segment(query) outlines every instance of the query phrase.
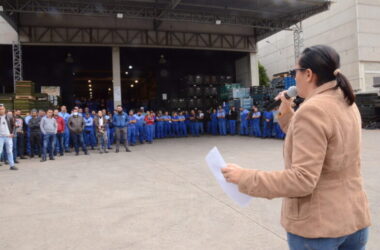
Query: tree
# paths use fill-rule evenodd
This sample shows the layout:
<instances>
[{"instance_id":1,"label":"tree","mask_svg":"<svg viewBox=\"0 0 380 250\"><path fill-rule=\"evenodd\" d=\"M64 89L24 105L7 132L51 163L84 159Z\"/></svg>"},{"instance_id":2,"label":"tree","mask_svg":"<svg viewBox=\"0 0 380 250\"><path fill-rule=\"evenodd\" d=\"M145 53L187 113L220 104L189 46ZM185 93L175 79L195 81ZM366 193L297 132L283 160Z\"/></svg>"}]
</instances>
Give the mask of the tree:
<instances>
[{"instance_id":1,"label":"tree","mask_svg":"<svg viewBox=\"0 0 380 250\"><path fill-rule=\"evenodd\" d=\"M267 86L269 82L269 78L266 72L266 70L264 66L259 63L259 85L262 86Z\"/></svg>"}]
</instances>

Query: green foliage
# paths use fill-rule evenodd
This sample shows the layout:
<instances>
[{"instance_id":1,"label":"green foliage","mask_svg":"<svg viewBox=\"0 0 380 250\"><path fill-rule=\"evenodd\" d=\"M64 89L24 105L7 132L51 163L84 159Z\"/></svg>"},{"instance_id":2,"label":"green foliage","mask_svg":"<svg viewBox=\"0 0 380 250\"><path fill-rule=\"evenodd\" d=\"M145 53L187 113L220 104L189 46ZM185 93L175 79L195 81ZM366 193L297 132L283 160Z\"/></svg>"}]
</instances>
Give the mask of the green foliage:
<instances>
[{"instance_id":1,"label":"green foliage","mask_svg":"<svg viewBox=\"0 0 380 250\"><path fill-rule=\"evenodd\" d=\"M264 66L259 63L259 85L262 86L268 86L269 84L269 78L266 72L266 70Z\"/></svg>"}]
</instances>

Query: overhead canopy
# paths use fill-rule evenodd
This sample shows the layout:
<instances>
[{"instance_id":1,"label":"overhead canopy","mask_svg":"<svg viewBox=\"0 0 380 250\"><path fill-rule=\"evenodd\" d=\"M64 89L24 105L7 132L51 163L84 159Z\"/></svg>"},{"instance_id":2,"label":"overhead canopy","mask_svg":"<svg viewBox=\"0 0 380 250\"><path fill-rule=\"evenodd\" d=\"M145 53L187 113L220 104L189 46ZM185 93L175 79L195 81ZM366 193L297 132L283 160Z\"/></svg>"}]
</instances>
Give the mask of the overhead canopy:
<instances>
[{"instance_id":1,"label":"overhead canopy","mask_svg":"<svg viewBox=\"0 0 380 250\"><path fill-rule=\"evenodd\" d=\"M136 0L132 1L116 0L0 0L0 4L8 16L13 17L18 28L22 42L33 44L119 45L124 46L165 47L198 48L246 51L254 51L256 42L274 33L287 28L296 23L310 16L328 9L331 1L323 0Z\"/></svg>"}]
</instances>

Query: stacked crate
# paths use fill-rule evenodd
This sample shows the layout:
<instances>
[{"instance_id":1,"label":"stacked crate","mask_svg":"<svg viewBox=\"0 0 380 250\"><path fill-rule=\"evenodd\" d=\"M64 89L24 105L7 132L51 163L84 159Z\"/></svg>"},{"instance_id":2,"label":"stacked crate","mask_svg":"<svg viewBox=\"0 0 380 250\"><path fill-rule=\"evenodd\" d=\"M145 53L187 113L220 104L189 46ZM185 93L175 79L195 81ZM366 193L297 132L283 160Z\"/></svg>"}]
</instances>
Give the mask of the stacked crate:
<instances>
[{"instance_id":1,"label":"stacked crate","mask_svg":"<svg viewBox=\"0 0 380 250\"><path fill-rule=\"evenodd\" d=\"M20 109L23 114L28 113L31 109L35 107L36 100L35 93L35 86L33 82L29 81L19 81L17 82L16 83L16 95L14 101L14 109Z\"/></svg>"},{"instance_id":2,"label":"stacked crate","mask_svg":"<svg viewBox=\"0 0 380 250\"><path fill-rule=\"evenodd\" d=\"M0 103L5 105L3 106L5 106L7 110L12 110L14 109L14 105L13 101L14 103L14 94L3 94L5 95L0 95Z\"/></svg>"}]
</instances>

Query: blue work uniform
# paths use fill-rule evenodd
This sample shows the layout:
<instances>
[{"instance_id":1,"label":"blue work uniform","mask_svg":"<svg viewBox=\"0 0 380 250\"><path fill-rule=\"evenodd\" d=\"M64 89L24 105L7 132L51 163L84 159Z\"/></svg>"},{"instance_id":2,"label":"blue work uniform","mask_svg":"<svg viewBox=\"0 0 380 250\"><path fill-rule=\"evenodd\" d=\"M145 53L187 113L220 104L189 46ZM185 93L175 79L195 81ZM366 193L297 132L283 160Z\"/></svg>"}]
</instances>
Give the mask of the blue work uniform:
<instances>
[{"instance_id":1,"label":"blue work uniform","mask_svg":"<svg viewBox=\"0 0 380 250\"><path fill-rule=\"evenodd\" d=\"M244 110L240 112L240 135L248 135L248 122L247 118L249 113L248 110L244 109Z\"/></svg>"},{"instance_id":2,"label":"blue work uniform","mask_svg":"<svg viewBox=\"0 0 380 250\"><path fill-rule=\"evenodd\" d=\"M278 117L279 111L273 111L273 130L272 134L276 137L274 138L283 139L285 138L285 134L282 130L278 122Z\"/></svg>"},{"instance_id":3,"label":"blue work uniform","mask_svg":"<svg viewBox=\"0 0 380 250\"><path fill-rule=\"evenodd\" d=\"M127 131L128 137L128 141L130 145L135 145L136 143L136 123L137 121L134 115L130 115L128 116Z\"/></svg>"},{"instance_id":4,"label":"blue work uniform","mask_svg":"<svg viewBox=\"0 0 380 250\"><path fill-rule=\"evenodd\" d=\"M219 133L220 135L224 135L228 134L226 132L226 121L225 116L226 114L224 110L218 110L217 115L218 121Z\"/></svg>"},{"instance_id":5,"label":"blue work uniform","mask_svg":"<svg viewBox=\"0 0 380 250\"><path fill-rule=\"evenodd\" d=\"M265 111L263 115L264 120L263 137L272 137L272 133L273 119L273 113L270 111ZM270 121L267 121L268 120Z\"/></svg>"},{"instance_id":6,"label":"blue work uniform","mask_svg":"<svg viewBox=\"0 0 380 250\"><path fill-rule=\"evenodd\" d=\"M218 122L217 113L212 113L211 116L211 131L212 135L217 135L218 127Z\"/></svg>"},{"instance_id":7,"label":"blue work uniform","mask_svg":"<svg viewBox=\"0 0 380 250\"><path fill-rule=\"evenodd\" d=\"M163 115L164 123L164 136L166 137L170 137L172 133L171 132L171 116L167 115L165 115L164 117Z\"/></svg>"},{"instance_id":8,"label":"blue work uniform","mask_svg":"<svg viewBox=\"0 0 380 250\"><path fill-rule=\"evenodd\" d=\"M160 115L156 117L156 138L161 139L159 138L164 138L164 120L162 115Z\"/></svg>"},{"instance_id":9,"label":"blue work uniform","mask_svg":"<svg viewBox=\"0 0 380 250\"><path fill-rule=\"evenodd\" d=\"M180 120L179 123L179 132L180 136L187 136L187 132L186 119L184 115L181 115L177 118Z\"/></svg>"},{"instance_id":10,"label":"blue work uniform","mask_svg":"<svg viewBox=\"0 0 380 250\"><path fill-rule=\"evenodd\" d=\"M256 116L256 118L252 118L252 123L253 129L252 127L253 133L253 135L257 137L261 137L262 136L260 123L261 119L261 112L256 112L252 114L254 115L252 116Z\"/></svg>"},{"instance_id":11,"label":"blue work uniform","mask_svg":"<svg viewBox=\"0 0 380 250\"><path fill-rule=\"evenodd\" d=\"M63 138L65 150L68 151L69 151L70 141L70 132L68 124L68 121L71 115L66 112L59 112L59 116L63 118L65 122L64 138Z\"/></svg>"},{"instance_id":12,"label":"blue work uniform","mask_svg":"<svg viewBox=\"0 0 380 250\"><path fill-rule=\"evenodd\" d=\"M172 135L178 137L179 137L179 117L177 116L173 116L172 119Z\"/></svg>"},{"instance_id":13,"label":"blue work uniform","mask_svg":"<svg viewBox=\"0 0 380 250\"><path fill-rule=\"evenodd\" d=\"M145 115L141 114L140 116L137 114L133 115L135 116L137 122L136 123L136 137L138 137L140 143L143 143L144 141L145 133L144 128L145 130L145 123L144 118L145 120Z\"/></svg>"},{"instance_id":14,"label":"blue work uniform","mask_svg":"<svg viewBox=\"0 0 380 250\"><path fill-rule=\"evenodd\" d=\"M91 117L84 117L85 127L83 134L84 132L84 140L86 147L91 146L91 148L94 148L96 145L95 134L94 136L93 118Z\"/></svg>"}]
</instances>

